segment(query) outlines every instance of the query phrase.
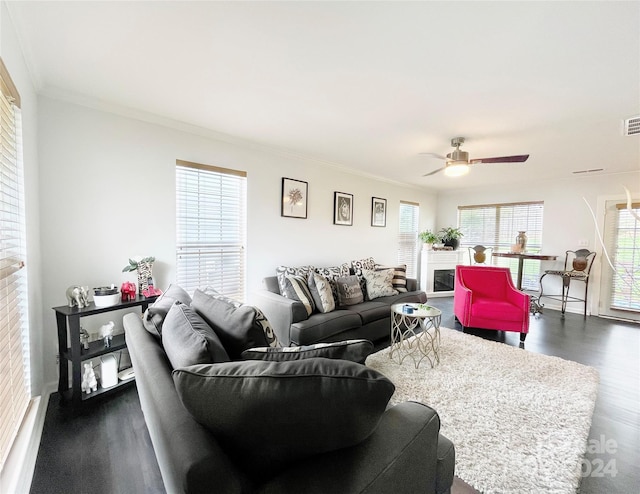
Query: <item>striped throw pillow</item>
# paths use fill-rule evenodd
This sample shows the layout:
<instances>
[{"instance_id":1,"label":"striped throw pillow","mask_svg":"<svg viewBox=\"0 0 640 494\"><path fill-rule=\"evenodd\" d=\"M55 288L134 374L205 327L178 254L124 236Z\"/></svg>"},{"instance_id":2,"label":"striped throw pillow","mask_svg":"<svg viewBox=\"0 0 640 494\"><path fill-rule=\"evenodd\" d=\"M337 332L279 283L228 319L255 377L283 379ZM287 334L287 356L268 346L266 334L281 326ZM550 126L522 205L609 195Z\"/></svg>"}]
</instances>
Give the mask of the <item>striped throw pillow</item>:
<instances>
[{"instance_id":1,"label":"striped throw pillow","mask_svg":"<svg viewBox=\"0 0 640 494\"><path fill-rule=\"evenodd\" d=\"M297 275L285 275L284 284L284 291L282 295L292 300L300 301L304 306L308 315L311 315L315 309L314 301L305 277Z\"/></svg>"},{"instance_id":2,"label":"striped throw pillow","mask_svg":"<svg viewBox=\"0 0 640 494\"><path fill-rule=\"evenodd\" d=\"M395 266L387 266L376 264L375 266L375 270L378 271L389 269L394 269L394 274L392 280L392 284L393 288L399 292L407 292L406 271L407 269L406 264Z\"/></svg>"}]
</instances>

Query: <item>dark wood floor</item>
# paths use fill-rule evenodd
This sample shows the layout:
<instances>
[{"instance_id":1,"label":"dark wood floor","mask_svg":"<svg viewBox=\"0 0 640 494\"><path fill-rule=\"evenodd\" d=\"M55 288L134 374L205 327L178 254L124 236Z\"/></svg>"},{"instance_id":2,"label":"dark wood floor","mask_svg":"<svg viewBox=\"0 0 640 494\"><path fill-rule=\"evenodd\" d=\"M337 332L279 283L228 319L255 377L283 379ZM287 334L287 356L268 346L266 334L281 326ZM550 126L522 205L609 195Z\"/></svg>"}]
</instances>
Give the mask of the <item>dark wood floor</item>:
<instances>
[{"instance_id":1,"label":"dark wood floor","mask_svg":"<svg viewBox=\"0 0 640 494\"><path fill-rule=\"evenodd\" d=\"M595 367L600 371L600 386L590 434L590 447L583 470L584 475L580 489L582 494L628 494L640 492L640 364L640 325L568 313L564 319L559 312L547 310L539 319L531 319L530 333L524 346L527 351L556 356ZM164 489L141 411L135 387L131 386L79 412L59 406L57 394L51 395L30 493L107 494L163 493ZM452 298L430 298L429 303L443 310L442 326L461 329L452 316ZM466 330L473 334L514 346L520 344L518 334L476 330ZM474 492L460 482L455 482L453 494Z\"/></svg>"}]
</instances>

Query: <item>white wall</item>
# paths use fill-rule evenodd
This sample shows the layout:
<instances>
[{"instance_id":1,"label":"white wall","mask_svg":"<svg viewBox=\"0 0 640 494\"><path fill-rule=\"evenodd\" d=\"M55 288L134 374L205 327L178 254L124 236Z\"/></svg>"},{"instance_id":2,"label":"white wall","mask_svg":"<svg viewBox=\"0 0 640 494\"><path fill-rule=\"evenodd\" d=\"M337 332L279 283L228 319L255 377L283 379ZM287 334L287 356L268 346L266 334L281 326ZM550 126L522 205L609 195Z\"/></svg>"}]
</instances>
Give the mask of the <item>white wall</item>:
<instances>
[{"instance_id":1,"label":"white wall","mask_svg":"<svg viewBox=\"0 0 640 494\"><path fill-rule=\"evenodd\" d=\"M640 191L640 171L611 175L596 175L549 182L528 183L508 188L482 189L464 189L442 192L438 195L436 224L440 227L457 224L457 206L530 201L544 201L542 253L559 255L556 262L542 262L542 269L562 268L566 250L573 250L579 248L579 242L585 240L589 243L584 247L593 250L599 250L595 223L585 199L595 213L599 197L610 195L625 195L624 186L636 196ZM602 256L596 258L593 271L593 278L590 282L589 297L595 302L591 306L592 313L597 314L595 285L599 280L600 265ZM559 304L544 298L543 303L549 307L557 308ZM568 310L581 312L580 304L570 304ZM629 156L633 163L640 163L640 151L638 156ZM552 283L548 286L558 293L560 288ZM547 280L545 280L545 292L547 292ZM585 285L576 284L576 288L581 285L581 290Z\"/></svg>"},{"instance_id":2,"label":"white wall","mask_svg":"<svg viewBox=\"0 0 640 494\"><path fill-rule=\"evenodd\" d=\"M43 318L48 329L43 333L45 377L48 382L57 380L54 358L56 346L54 307L65 303L65 290L69 285L80 284L92 287L134 279L133 275L120 272L131 256L155 255L154 275L159 288L166 288L175 276L175 161L179 159L248 171L247 282L249 293L259 287L263 276L274 274L276 265L312 264L326 266L370 256L381 262L395 262L399 203L400 199L421 203L421 227L433 228L435 219L435 195L424 191L347 173L337 168L252 147L168 127L47 97L39 97L40 123L39 127L41 196ZM307 181L309 185L308 220L280 217L281 177ZM354 227L336 226L332 224L334 190L354 194ZM387 228L370 227L371 196L386 198L388 202Z\"/></svg>"},{"instance_id":3,"label":"white wall","mask_svg":"<svg viewBox=\"0 0 640 494\"><path fill-rule=\"evenodd\" d=\"M42 346L43 323L41 306L42 300L40 259L39 183L37 141L37 96L17 38L16 33L5 3L0 2L0 54L21 97L22 123L22 132L25 184L25 204L27 219L27 257L26 262L28 281L28 291L31 359L31 382L33 395L40 395L43 383Z\"/></svg>"}]
</instances>

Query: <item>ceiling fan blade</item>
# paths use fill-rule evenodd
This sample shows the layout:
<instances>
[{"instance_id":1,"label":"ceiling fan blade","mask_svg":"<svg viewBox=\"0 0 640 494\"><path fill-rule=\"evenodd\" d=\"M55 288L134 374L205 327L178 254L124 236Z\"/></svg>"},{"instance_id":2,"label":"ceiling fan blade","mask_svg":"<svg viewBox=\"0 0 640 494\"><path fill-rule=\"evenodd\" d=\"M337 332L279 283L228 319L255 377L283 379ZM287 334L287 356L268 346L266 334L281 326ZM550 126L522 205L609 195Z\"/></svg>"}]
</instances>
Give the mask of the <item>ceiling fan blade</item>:
<instances>
[{"instance_id":1,"label":"ceiling fan blade","mask_svg":"<svg viewBox=\"0 0 640 494\"><path fill-rule=\"evenodd\" d=\"M440 159L446 159L446 157L437 153L427 152L422 152L417 154L420 156L427 156L434 157Z\"/></svg>"},{"instance_id":2,"label":"ceiling fan blade","mask_svg":"<svg viewBox=\"0 0 640 494\"><path fill-rule=\"evenodd\" d=\"M445 165L444 167L437 169L422 176L424 177L433 175L445 169L446 167Z\"/></svg>"},{"instance_id":3,"label":"ceiling fan blade","mask_svg":"<svg viewBox=\"0 0 640 494\"><path fill-rule=\"evenodd\" d=\"M509 156L486 158L478 159L474 159L470 160L470 163L517 163L524 162L528 159L529 155L516 155L514 156Z\"/></svg>"}]
</instances>

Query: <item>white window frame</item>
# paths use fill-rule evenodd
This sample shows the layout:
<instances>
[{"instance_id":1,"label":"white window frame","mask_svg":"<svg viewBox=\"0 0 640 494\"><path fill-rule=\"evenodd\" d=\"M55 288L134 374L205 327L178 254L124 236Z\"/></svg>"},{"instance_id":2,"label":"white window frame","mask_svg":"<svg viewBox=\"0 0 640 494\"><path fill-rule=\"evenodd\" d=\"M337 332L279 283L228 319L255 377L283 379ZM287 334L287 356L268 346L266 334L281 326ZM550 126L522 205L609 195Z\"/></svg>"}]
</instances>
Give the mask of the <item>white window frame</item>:
<instances>
[{"instance_id":1,"label":"white window frame","mask_svg":"<svg viewBox=\"0 0 640 494\"><path fill-rule=\"evenodd\" d=\"M399 214L399 221L398 244L397 258L398 264L406 264L407 268L406 277L417 279L418 269L418 247L419 211L420 207L418 203L406 201L400 201Z\"/></svg>"},{"instance_id":2,"label":"white window frame","mask_svg":"<svg viewBox=\"0 0 640 494\"><path fill-rule=\"evenodd\" d=\"M4 64L0 58L0 258L0 372L2 376L0 383L0 471L4 467L31 400L27 279L25 264L26 254L26 226L24 202L24 178L23 173L20 98Z\"/></svg>"},{"instance_id":3,"label":"white window frame","mask_svg":"<svg viewBox=\"0 0 640 494\"><path fill-rule=\"evenodd\" d=\"M542 249L542 236L544 205L543 201L491 204L464 206L458 206L458 226L464 235L461 240L460 247L464 249L478 245L490 246L494 251L509 252L516 239L519 231L525 231L527 236L526 251L533 253L540 253ZM527 260L523 266L522 289L535 291L539 290L540 261L536 260ZM489 261L493 264L508 267L511 271L515 281L517 277L518 259L497 257Z\"/></svg>"},{"instance_id":4,"label":"white window frame","mask_svg":"<svg viewBox=\"0 0 640 494\"><path fill-rule=\"evenodd\" d=\"M180 160L176 160L176 283L192 294L197 288L212 288L222 294L240 301L245 301L246 274L246 172Z\"/></svg>"}]
</instances>

